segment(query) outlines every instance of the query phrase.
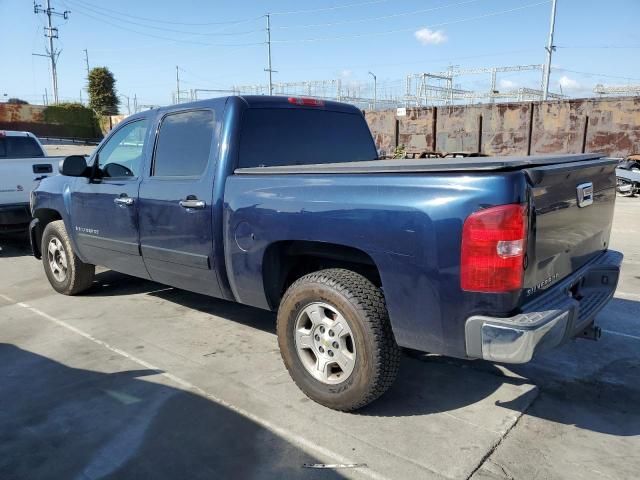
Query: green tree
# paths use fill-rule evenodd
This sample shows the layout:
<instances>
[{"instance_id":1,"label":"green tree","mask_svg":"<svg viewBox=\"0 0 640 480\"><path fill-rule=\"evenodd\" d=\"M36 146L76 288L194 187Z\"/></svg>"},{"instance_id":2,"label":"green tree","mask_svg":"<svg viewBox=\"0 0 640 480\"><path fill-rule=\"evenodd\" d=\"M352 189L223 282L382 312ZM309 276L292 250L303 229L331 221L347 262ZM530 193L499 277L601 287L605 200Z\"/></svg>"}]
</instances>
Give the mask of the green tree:
<instances>
[{"instance_id":1,"label":"green tree","mask_svg":"<svg viewBox=\"0 0 640 480\"><path fill-rule=\"evenodd\" d=\"M89 105L98 115L114 115L118 114L118 107L119 101L116 92L115 85L116 81L111 71L105 67L95 67L89 73L88 80Z\"/></svg>"}]
</instances>

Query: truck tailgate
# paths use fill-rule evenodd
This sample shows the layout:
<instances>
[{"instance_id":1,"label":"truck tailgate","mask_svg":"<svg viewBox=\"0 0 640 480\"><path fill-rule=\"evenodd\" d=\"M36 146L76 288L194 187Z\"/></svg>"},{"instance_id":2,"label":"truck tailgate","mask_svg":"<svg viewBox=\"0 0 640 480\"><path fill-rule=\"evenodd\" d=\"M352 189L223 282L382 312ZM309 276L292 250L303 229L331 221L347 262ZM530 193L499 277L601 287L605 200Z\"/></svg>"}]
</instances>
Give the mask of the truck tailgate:
<instances>
[{"instance_id":1,"label":"truck tailgate","mask_svg":"<svg viewBox=\"0 0 640 480\"><path fill-rule=\"evenodd\" d=\"M536 167L525 170L531 184L532 217L528 261L524 282L525 296L530 298L573 272L608 248L614 208L616 180L615 176L616 160L600 159Z\"/></svg>"}]
</instances>

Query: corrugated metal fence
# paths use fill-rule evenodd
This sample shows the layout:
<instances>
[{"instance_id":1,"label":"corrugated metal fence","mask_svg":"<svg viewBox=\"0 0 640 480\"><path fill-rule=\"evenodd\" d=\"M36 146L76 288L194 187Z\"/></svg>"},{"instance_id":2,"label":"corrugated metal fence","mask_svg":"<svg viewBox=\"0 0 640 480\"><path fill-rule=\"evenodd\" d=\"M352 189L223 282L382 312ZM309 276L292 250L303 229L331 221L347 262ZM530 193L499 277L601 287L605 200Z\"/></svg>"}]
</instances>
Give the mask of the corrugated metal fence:
<instances>
[{"instance_id":1,"label":"corrugated metal fence","mask_svg":"<svg viewBox=\"0 0 640 480\"><path fill-rule=\"evenodd\" d=\"M397 146L403 146L408 153L417 153L426 151L445 152L478 152L489 155L520 155L554 153L602 152L609 156L622 157L632 153L640 153L640 97L580 99L548 102L512 103L420 108L406 108L406 116L398 116L396 110L366 112L366 117L379 149L391 154Z\"/></svg>"}]
</instances>

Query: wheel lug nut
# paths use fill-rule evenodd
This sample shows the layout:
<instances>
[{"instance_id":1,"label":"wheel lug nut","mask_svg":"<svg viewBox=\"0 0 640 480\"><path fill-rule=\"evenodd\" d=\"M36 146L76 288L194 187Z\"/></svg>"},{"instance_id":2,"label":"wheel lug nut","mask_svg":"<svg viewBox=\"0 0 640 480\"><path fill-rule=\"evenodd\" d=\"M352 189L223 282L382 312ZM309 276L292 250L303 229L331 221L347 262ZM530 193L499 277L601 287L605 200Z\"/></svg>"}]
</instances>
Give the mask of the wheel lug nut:
<instances>
[{"instance_id":1,"label":"wheel lug nut","mask_svg":"<svg viewBox=\"0 0 640 480\"><path fill-rule=\"evenodd\" d=\"M319 329L321 333L324 333L325 332L325 328L322 326L321 325Z\"/></svg>"},{"instance_id":2,"label":"wheel lug nut","mask_svg":"<svg viewBox=\"0 0 640 480\"><path fill-rule=\"evenodd\" d=\"M331 357L335 356L334 355L333 351L329 350L328 351L328 355Z\"/></svg>"},{"instance_id":3,"label":"wheel lug nut","mask_svg":"<svg viewBox=\"0 0 640 480\"><path fill-rule=\"evenodd\" d=\"M336 342L334 341L332 345L334 347L332 348L338 349L339 347L339 346L338 342Z\"/></svg>"},{"instance_id":4,"label":"wheel lug nut","mask_svg":"<svg viewBox=\"0 0 640 480\"><path fill-rule=\"evenodd\" d=\"M319 353L324 353L324 349L321 345L319 348L318 346L319 351L321 352Z\"/></svg>"},{"instance_id":5,"label":"wheel lug nut","mask_svg":"<svg viewBox=\"0 0 640 480\"><path fill-rule=\"evenodd\" d=\"M320 337L317 333L314 337L315 340L318 341L320 340Z\"/></svg>"},{"instance_id":6,"label":"wheel lug nut","mask_svg":"<svg viewBox=\"0 0 640 480\"><path fill-rule=\"evenodd\" d=\"M333 330L329 330L329 332L328 332L330 337L333 337L334 335L334 334Z\"/></svg>"}]
</instances>

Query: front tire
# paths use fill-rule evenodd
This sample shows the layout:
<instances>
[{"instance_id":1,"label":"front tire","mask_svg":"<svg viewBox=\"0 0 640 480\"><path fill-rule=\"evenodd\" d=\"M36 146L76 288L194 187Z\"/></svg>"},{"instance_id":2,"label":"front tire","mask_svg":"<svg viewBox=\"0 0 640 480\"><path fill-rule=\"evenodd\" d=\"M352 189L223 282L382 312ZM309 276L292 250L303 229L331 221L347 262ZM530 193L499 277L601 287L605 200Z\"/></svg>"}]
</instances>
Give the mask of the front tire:
<instances>
[{"instance_id":1,"label":"front tire","mask_svg":"<svg viewBox=\"0 0 640 480\"><path fill-rule=\"evenodd\" d=\"M58 220L48 224L43 232L41 248L43 265L47 277L52 287L59 293L67 295L75 295L89 288L92 284L95 273L95 266L81 261L73 251L63 220Z\"/></svg>"},{"instance_id":2,"label":"front tire","mask_svg":"<svg viewBox=\"0 0 640 480\"><path fill-rule=\"evenodd\" d=\"M292 284L283 296L278 313L277 330L279 345L283 360L293 380L307 396L318 403L335 410L352 411L363 407L380 397L394 382L399 367L400 351L393 336L382 291L362 275L343 269L328 269L305 275Z\"/></svg>"}]
</instances>

